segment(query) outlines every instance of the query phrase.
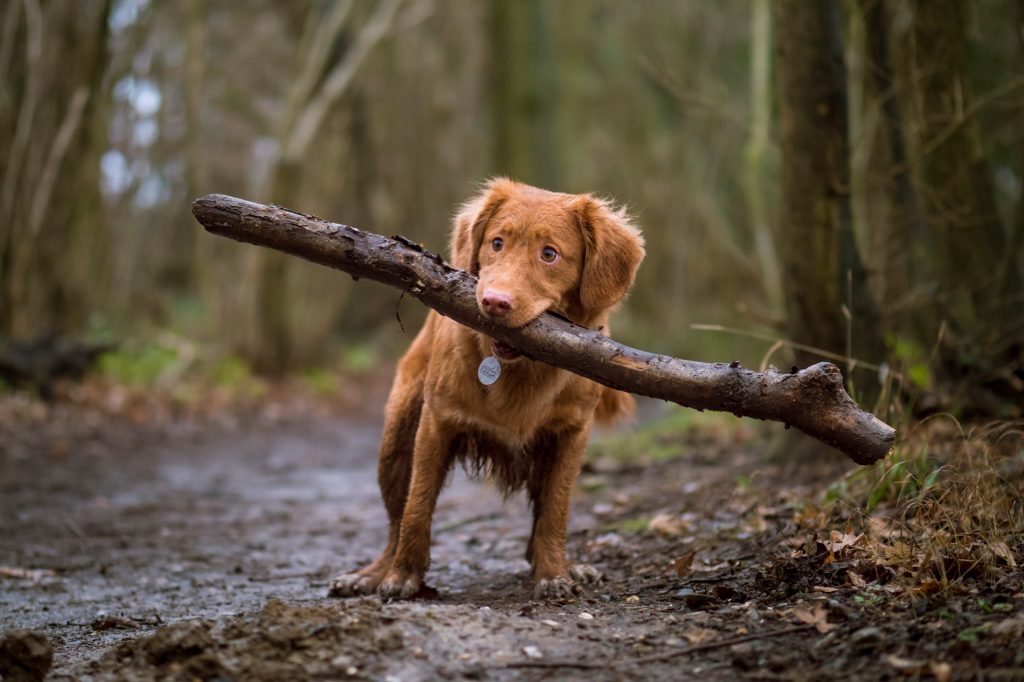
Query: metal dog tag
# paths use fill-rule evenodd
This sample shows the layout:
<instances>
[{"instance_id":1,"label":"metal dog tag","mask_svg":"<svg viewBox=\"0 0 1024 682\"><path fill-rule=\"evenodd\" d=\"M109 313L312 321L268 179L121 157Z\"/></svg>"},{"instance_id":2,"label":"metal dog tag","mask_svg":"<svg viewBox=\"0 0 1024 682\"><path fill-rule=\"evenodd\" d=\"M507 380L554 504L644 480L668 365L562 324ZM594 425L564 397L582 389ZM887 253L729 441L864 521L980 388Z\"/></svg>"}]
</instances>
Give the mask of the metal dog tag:
<instances>
[{"instance_id":1,"label":"metal dog tag","mask_svg":"<svg viewBox=\"0 0 1024 682\"><path fill-rule=\"evenodd\" d=\"M478 368L478 378L481 383L485 385L490 385L496 382L500 376L501 370L500 362L493 356L488 356L483 359Z\"/></svg>"}]
</instances>

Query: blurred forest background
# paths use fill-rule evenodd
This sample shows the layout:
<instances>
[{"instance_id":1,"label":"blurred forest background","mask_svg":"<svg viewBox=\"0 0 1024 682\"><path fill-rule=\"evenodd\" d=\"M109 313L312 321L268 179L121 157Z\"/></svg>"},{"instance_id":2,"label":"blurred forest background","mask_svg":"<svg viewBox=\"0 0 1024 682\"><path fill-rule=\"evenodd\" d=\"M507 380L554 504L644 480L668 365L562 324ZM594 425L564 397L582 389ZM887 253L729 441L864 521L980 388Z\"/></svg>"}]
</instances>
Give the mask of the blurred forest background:
<instances>
[{"instance_id":1,"label":"blurred forest background","mask_svg":"<svg viewBox=\"0 0 1024 682\"><path fill-rule=\"evenodd\" d=\"M424 311L408 300L399 308L407 333L395 319L400 293L272 252L207 236L190 216L190 200L210 191L275 203L388 235L400 233L443 252L452 209L490 175L502 174L558 191L601 193L631 206L650 245L634 293L617 320L615 337L646 349L710 361L742 360L747 366L838 361L861 400L884 406L898 392L918 411L949 409L1003 417L1021 415L1024 375L1024 0L758 0L617 2L610 0L248 0L2 0L0 12L0 337L11 343L48 335L116 341L120 356L236 373L282 373L387 361L405 347Z\"/></svg>"}]
</instances>

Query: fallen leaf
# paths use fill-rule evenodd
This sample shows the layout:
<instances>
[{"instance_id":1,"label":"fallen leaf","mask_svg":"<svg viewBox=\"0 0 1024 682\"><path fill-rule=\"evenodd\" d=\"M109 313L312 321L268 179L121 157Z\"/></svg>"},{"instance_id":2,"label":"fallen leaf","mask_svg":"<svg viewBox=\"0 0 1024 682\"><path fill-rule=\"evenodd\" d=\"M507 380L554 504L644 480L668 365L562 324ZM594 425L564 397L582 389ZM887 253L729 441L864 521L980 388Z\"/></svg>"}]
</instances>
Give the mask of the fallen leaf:
<instances>
[{"instance_id":1,"label":"fallen leaf","mask_svg":"<svg viewBox=\"0 0 1024 682\"><path fill-rule=\"evenodd\" d=\"M677 576L682 577L688 574L691 570L696 553L692 552L676 558L676 559L671 562L670 567Z\"/></svg>"},{"instance_id":2,"label":"fallen leaf","mask_svg":"<svg viewBox=\"0 0 1024 682\"><path fill-rule=\"evenodd\" d=\"M654 516L649 522L646 530L667 536L677 536L688 530L687 524L678 515L666 513L661 513Z\"/></svg>"},{"instance_id":3,"label":"fallen leaf","mask_svg":"<svg viewBox=\"0 0 1024 682\"><path fill-rule=\"evenodd\" d=\"M912 592L914 596L928 596L942 591L943 587L941 582L932 578L927 578L922 580L913 588Z\"/></svg>"},{"instance_id":4,"label":"fallen leaf","mask_svg":"<svg viewBox=\"0 0 1024 682\"><path fill-rule=\"evenodd\" d=\"M883 661L905 675L921 675L925 673L929 666L928 661L904 658L891 654L883 657Z\"/></svg>"},{"instance_id":5,"label":"fallen leaf","mask_svg":"<svg viewBox=\"0 0 1024 682\"><path fill-rule=\"evenodd\" d=\"M689 629L682 633L682 635L690 645L697 645L705 642L717 635L718 631L706 628L695 627Z\"/></svg>"},{"instance_id":6,"label":"fallen leaf","mask_svg":"<svg viewBox=\"0 0 1024 682\"><path fill-rule=\"evenodd\" d=\"M932 662L929 666L931 673L936 679L937 682L949 682L952 670L950 664L943 662Z\"/></svg>"},{"instance_id":7,"label":"fallen leaf","mask_svg":"<svg viewBox=\"0 0 1024 682\"><path fill-rule=\"evenodd\" d=\"M1018 638L1024 635L1024 618L1007 618L992 626L991 633L997 636L1004 636L1012 638Z\"/></svg>"},{"instance_id":8,"label":"fallen leaf","mask_svg":"<svg viewBox=\"0 0 1024 682\"><path fill-rule=\"evenodd\" d=\"M801 622L806 624L813 625L818 632L824 634L835 628L835 624L828 623L827 618L827 612L823 604L817 603L812 608L798 607L792 609L791 614Z\"/></svg>"},{"instance_id":9,"label":"fallen leaf","mask_svg":"<svg viewBox=\"0 0 1024 682\"><path fill-rule=\"evenodd\" d=\"M54 577L56 572L49 569L30 569L18 567L0 566L0 577L23 579L38 581L47 577Z\"/></svg>"},{"instance_id":10,"label":"fallen leaf","mask_svg":"<svg viewBox=\"0 0 1024 682\"><path fill-rule=\"evenodd\" d=\"M990 542L989 545L990 550L999 557L1004 559L1009 567L1016 567L1017 563L1013 552L1007 544L1007 542L1000 541L996 542Z\"/></svg>"},{"instance_id":11,"label":"fallen leaf","mask_svg":"<svg viewBox=\"0 0 1024 682\"><path fill-rule=\"evenodd\" d=\"M826 549L829 553L826 563L830 563L837 559L836 555L842 554L847 548L855 546L862 538L864 534L859 534L855 535L833 530L828 540L823 542Z\"/></svg>"},{"instance_id":12,"label":"fallen leaf","mask_svg":"<svg viewBox=\"0 0 1024 682\"><path fill-rule=\"evenodd\" d=\"M534 659L538 659L543 657L542 653L538 647L530 645L523 647L523 651L525 655L529 658Z\"/></svg>"}]
</instances>

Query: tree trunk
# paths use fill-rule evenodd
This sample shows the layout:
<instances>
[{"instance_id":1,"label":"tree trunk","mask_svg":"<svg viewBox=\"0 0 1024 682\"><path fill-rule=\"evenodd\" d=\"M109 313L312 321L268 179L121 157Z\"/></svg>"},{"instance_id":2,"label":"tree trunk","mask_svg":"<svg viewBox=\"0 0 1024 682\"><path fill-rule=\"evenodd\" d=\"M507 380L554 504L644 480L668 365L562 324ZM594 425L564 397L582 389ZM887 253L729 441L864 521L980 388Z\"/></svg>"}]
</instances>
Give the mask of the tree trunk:
<instances>
[{"instance_id":1,"label":"tree trunk","mask_svg":"<svg viewBox=\"0 0 1024 682\"><path fill-rule=\"evenodd\" d=\"M919 320L921 310L910 305L925 292L914 290L914 282L928 281L927 260L933 247L921 213L908 162L901 109L889 48L889 26L892 20L886 0L858 0L856 9L862 30L860 45L863 67L859 84L864 94L858 114L864 122L862 133L862 163L855 164L857 176L853 184L857 193L860 217L870 256L867 265L873 276L873 291L880 304L881 328L905 338L919 338L926 325Z\"/></svg>"},{"instance_id":2,"label":"tree trunk","mask_svg":"<svg viewBox=\"0 0 1024 682\"><path fill-rule=\"evenodd\" d=\"M836 4L829 0L775 0L773 9L780 136L782 151L782 215L779 221L777 247L781 260L788 332L793 341L868 361L876 361L882 356L876 309L852 231L850 210L845 79L839 19ZM798 364L806 364L814 356L798 352Z\"/></svg>"},{"instance_id":3,"label":"tree trunk","mask_svg":"<svg viewBox=\"0 0 1024 682\"><path fill-rule=\"evenodd\" d=\"M907 25L907 32L894 35L894 45L902 46L902 58L896 60L907 105L907 128L914 137L912 162L923 198L923 208L935 241L934 255L942 309L957 326L970 330L992 321L987 313L1000 304L1001 284L992 276L994 265L1002 261L1006 242L997 209L990 171L980 143L980 132L970 111L973 98L966 70L969 6L959 0L913 0L901 6L909 22L892 23L893 27Z\"/></svg>"},{"instance_id":4,"label":"tree trunk","mask_svg":"<svg viewBox=\"0 0 1024 682\"><path fill-rule=\"evenodd\" d=\"M998 213L992 176L983 148L967 69L970 5L956 0L905 0L892 3L894 17L890 24L895 69L904 112L904 127L908 132L908 158L933 246L929 251L935 294L919 302L930 321L930 334L920 341L926 347L935 345L944 327L937 371L939 378L953 388L947 408L967 407L998 415L1005 393L1020 395L1020 379L1012 376L1023 372L1020 353L1024 352L1024 303L1017 255L1010 252L1011 241Z\"/></svg>"},{"instance_id":5,"label":"tree trunk","mask_svg":"<svg viewBox=\"0 0 1024 682\"><path fill-rule=\"evenodd\" d=\"M557 189L558 171L555 67L544 0L521 0L513 3L499 0L493 3L491 30L493 37L491 55L494 117L495 153L497 172L528 183L551 189Z\"/></svg>"},{"instance_id":6,"label":"tree trunk","mask_svg":"<svg viewBox=\"0 0 1024 682\"><path fill-rule=\"evenodd\" d=\"M751 10L750 87L751 115L751 129L744 152L744 173L743 184L755 251L770 308L775 312L782 307L781 280L767 203L768 189L765 156L768 149L771 124L771 61L772 48L770 0L754 0Z\"/></svg>"},{"instance_id":7,"label":"tree trunk","mask_svg":"<svg viewBox=\"0 0 1024 682\"><path fill-rule=\"evenodd\" d=\"M99 91L108 55L107 42L110 1L10 2L3 10L5 40L10 39L0 69L7 96L0 98L0 119L12 124L0 127L0 333L17 336L75 330L85 322L98 288L95 281L103 271L99 263L106 257L98 167L102 146L94 140L106 132L97 113Z\"/></svg>"},{"instance_id":8,"label":"tree trunk","mask_svg":"<svg viewBox=\"0 0 1024 682\"><path fill-rule=\"evenodd\" d=\"M820 363L801 371L757 373L740 367L738 363L705 364L657 355L620 345L597 330L585 329L547 313L521 328L509 328L482 317L476 302L476 278L445 264L441 258L406 240L388 238L275 207L262 205L222 195L210 195L194 201L193 213L210 232L238 240L265 246L348 272L355 278L364 277L401 288L447 317L496 339L511 344L524 355L573 372L612 387L679 403L690 408L728 411L740 416L781 421L846 453L858 463L869 464L886 455L891 448L895 431L857 406L844 391L841 372L832 364Z\"/></svg>"},{"instance_id":9,"label":"tree trunk","mask_svg":"<svg viewBox=\"0 0 1024 682\"><path fill-rule=\"evenodd\" d=\"M1021 181L1021 186L1017 200L1015 223L1011 231L1010 246L1007 250L1005 268L1014 269L1019 273L1024 273L1024 135L1020 135L1016 149L1018 164L1018 177ZM1024 73L1024 0L1018 0L1016 4L1016 34L1018 38L1018 73ZM1017 115L1024 119L1024 92L1018 99ZM1024 297L1024 292L1019 294Z\"/></svg>"},{"instance_id":10,"label":"tree trunk","mask_svg":"<svg viewBox=\"0 0 1024 682\"><path fill-rule=\"evenodd\" d=\"M267 172L269 182L264 194L270 201L286 204L295 202L301 188L303 161L330 111L349 89L356 74L369 54L392 29L402 0L383 0L360 28L337 59L331 60L353 3L336 3L323 12L324 16L314 15L308 25L312 35L303 41L305 46L277 133L278 150ZM279 254L259 252L252 255L252 271L256 279L250 329L245 351L259 370L268 373L280 373L294 366L293 350L297 331L288 307L287 292L304 275ZM338 315L341 306L336 306L329 314ZM311 11L320 13L322 8L315 5Z\"/></svg>"}]
</instances>

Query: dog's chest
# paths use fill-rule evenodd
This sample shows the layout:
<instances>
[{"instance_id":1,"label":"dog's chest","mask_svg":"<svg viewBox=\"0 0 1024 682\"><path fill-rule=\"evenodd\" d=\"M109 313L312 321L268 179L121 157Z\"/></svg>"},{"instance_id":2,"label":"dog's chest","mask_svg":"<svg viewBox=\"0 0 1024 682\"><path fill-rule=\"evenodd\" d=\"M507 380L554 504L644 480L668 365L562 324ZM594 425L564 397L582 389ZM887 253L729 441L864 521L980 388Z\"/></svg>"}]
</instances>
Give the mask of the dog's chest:
<instances>
[{"instance_id":1,"label":"dog's chest","mask_svg":"<svg viewBox=\"0 0 1024 682\"><path fill-rule=\"evenodd\" d=\"M568 407L564 402L567 379L563 372L551 369L547 372L540 372L515 374L516 366L506 369L496 383L486 386L481 385L474 405L467 405L462 415L476 428L483 429L512 448L522 447L533 440L539 431L550 429L553 424L564 420Z\"/></svg>"}]
</instances>

